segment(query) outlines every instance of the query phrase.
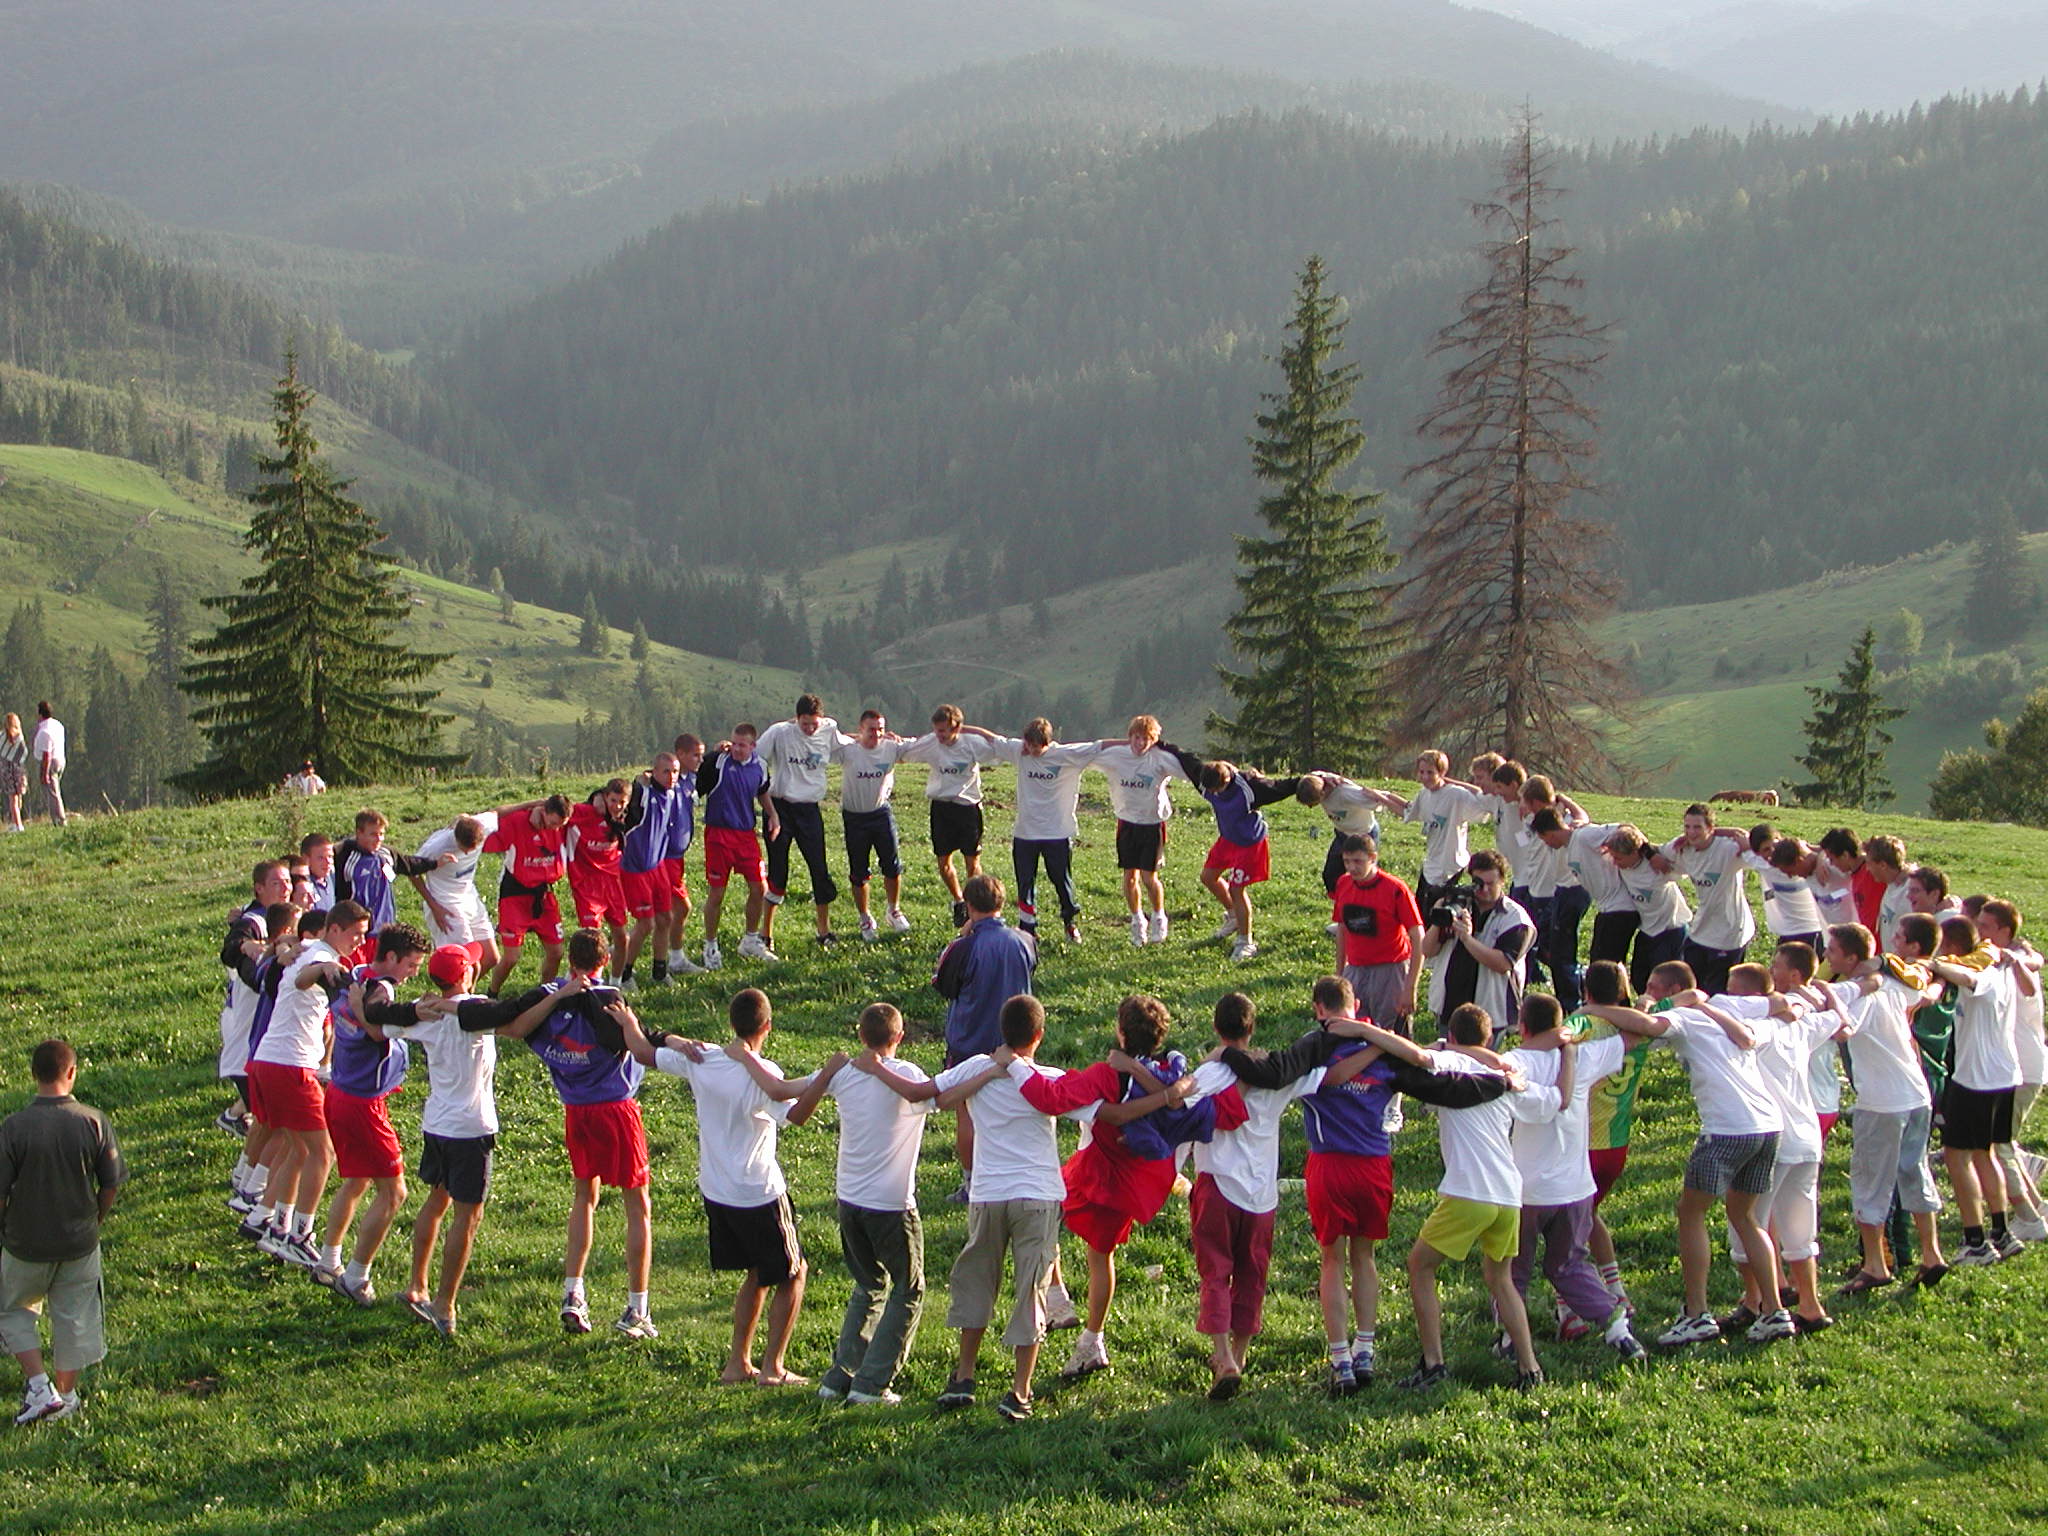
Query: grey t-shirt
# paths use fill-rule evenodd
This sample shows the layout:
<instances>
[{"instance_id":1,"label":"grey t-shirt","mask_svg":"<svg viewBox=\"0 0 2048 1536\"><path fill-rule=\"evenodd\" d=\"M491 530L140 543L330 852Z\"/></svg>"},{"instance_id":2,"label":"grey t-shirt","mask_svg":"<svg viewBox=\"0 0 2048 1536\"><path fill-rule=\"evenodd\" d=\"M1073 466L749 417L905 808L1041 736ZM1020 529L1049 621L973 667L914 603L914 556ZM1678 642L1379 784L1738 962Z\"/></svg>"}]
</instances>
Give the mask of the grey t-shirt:
<instances>
[{"instance_id":1,"label":"grey t-shirt","mask_svg":"<svg viewBox=\"0 0 2048 1536\"><path fill-rule=\"evenodd\" d=\"M107 1116L67 1096L38 1096L28 1106L0 1122L0 1201L6 1202L0 1220L0 1245L16 1258L33 1263L57 1263L87 1257L99 1244L99 1192L122 1184L128 1176Z\"/></svg>"}]
</instances>

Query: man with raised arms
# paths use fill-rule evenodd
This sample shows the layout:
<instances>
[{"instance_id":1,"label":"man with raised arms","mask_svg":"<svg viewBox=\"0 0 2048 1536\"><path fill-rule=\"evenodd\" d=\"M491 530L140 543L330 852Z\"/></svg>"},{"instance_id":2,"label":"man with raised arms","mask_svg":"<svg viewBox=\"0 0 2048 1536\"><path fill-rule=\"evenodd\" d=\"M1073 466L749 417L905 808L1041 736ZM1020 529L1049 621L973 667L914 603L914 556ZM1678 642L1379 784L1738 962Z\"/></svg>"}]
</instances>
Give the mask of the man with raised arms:
<instances>
[{"instance_id":1,"label":"man with raised arms","mask_svg":"<svg viewBox=\"0 0 2048 1536\"><path fill-rule=\"evenodd\" d=\"M914 743L890 733L886 717L877 709L866 709L860 717L857 735L838 734L832 754L841 767L841 807L850 882L864 942L877 942L881 932L869 905L870 861L882 874L887 905L886 918L892 932L908 932L911 925L901 906L902 863L893 806L894 768Z\"/></svg>"},{"instance_id":2,"label":"man with raised arms","mask_svg":"<svg viewBox=\"0 0 2048 1536\"><path fill-rule=\"evenodd\" d=\"M776 722L760 735L756 751L769 779L771 800L765 896L760 932L762 948L772 951L775 913L786 897L792 844L802 853L810 877L817 942L825 946L837 941L830 927L830 908L838 893L826 853L822 807L828 789L827 770L840 736L837 721L824 713L820 698L806 692L796 702L793 718Z\"/></svg>"}]
</instances>

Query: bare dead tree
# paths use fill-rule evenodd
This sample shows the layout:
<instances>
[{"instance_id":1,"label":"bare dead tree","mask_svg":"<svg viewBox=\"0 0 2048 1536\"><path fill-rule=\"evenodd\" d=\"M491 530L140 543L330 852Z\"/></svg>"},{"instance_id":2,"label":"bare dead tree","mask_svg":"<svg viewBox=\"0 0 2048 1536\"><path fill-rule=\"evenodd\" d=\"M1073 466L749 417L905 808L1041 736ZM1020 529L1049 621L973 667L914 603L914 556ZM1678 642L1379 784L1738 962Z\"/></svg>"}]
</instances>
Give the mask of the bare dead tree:
<instances>
[{"instance_id":1,"label":"bare dead tree","mask_svg":"<svg viewBox=\"0 0 2048 1536\"><path fill-rule=\"evenodd\" d=\"M1410 646L1395 664L1396 692L1406 703L1396 734L1405 745L1441 747L1455 759L1495 749L1591 787L1616 783L1623 773L1610 730L1629 694L1629 674L1598 647L1592 629L1614 607L1619 587L1604 558L1611 531L1577 508L1598 490L1588 471L1596 450L1596 413L1582 396L1604 358L1606 327L1589 322L1573 302L1582 284L1552 216L1554 157L1525 108L1504 157L1505 179L1493 198L1472 210L1484 229L1485 279L1463 299L1459 318L1440 332L1432 354L1453 358L1438 401L1417 429L1438 451L1407 474L1426 484L1399 598Z\"/></svg>"}]
</instances>

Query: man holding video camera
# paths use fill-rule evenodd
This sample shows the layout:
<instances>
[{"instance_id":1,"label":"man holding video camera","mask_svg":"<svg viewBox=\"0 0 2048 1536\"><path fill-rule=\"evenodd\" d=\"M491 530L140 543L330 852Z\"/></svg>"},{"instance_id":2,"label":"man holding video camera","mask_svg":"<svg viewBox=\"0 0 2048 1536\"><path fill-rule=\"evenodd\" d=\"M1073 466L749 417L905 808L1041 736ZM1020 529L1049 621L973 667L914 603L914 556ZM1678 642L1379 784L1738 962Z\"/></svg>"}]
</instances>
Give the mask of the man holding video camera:
<instances>
[{"instance_id":1,"label":"man holding video camera","mask_svg":"<svg viewBox=\"0 0 2048 1536\"><path fill-rule=\"evenodd\" d=\"M1491 849L1474 852L1464 870L1471 884L1457 882L1437 892L1420 943L1421 955L1433 962L1429 1003L1439 1020L1463 1003L1477 1003L1494 1022L1496 1040L1518 1017L1527 956L1537 928L1529 912L1508 896L1509 870L1500 854Z\"/></svg>"}]
</instances>

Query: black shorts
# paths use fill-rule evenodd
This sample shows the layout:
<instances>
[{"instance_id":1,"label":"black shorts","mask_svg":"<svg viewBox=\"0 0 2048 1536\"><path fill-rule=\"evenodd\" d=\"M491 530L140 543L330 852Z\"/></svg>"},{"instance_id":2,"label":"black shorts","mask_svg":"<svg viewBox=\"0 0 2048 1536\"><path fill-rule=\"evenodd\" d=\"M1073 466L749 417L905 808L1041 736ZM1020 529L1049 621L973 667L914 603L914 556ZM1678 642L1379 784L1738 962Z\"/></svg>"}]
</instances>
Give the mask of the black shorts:
<instances>
[{"instance_id":1,"label":"black shorts","mask_svg":"<svg viewBox=\"0 0 2048 1536\"><path fill-rule=\"evenodd\" d=\"M419 1181L429 1187L444 1189L452 1201L479 1206L486 1200L492 1169L495 1135L487 1135L470 1138L448 1138L429 1133L424 1135L424 1148L418 1170Z\"/></svg>"},{"instance_id":2,"label":"black shorts","mask_svg":"<svg viewBox=\"0 0 2048 1536\"><path fill-rule=\"evenodd\" d=\"M945 799L934 799L929 802L932 848L935 857L942 860L956 852L969 857L979 857L983 839L983 812L980 805Z\"/></svg>"},{"instance_id":3,"label":"black shorts","mask_svg":"<svg viewBox=\"0 0 2048 1536\"><path fill-rule=\"evenodd\" d=\"M246 1072L239 1074L229 1074L225 1080L234 1086L238 1099L246 1109L250 1104L249 1093L249 1080Z\"/></svg>"},{"instance_id":4,"label":"black shorts","mask_svg":"<svg viewBox=\"0 0 2048 1536\"><path fill-rule=\"evenodd\" d=\"M774 1202L754 1207L734 1207L704 1199L708 1222L710 1262L714 1270L749 1271L759 1284L775 1286L793 1279L802 1263L795 1218L786 1193Z\"/></svg>"},{"instance_id":5,"label":"black shorts","mask_svg":"<svg viewBox=\"0 0 2048 1536\"><path fill-rule=\"evenodd\" d=\"M902 871L896 826L892 810L886 805L869 812L842 812L851 884L857 887L868 883L871 856L885 878L898 878Z\"/></svg>"},{"instance_id":6,"label":"black shorts","mask_svg":"<svg viewBox=\"0 0 2048 1536\"><path fill-rule=\"evenodd\" d=\"M1946 1086L1941 1103L1943 1124L1942 1143L1944 1150L1985 1151L2012 1141L2015 1088L1986 1091L1969 1089L1951 1080Z\"/></svg>"},{"instance_id":7,"label":"black shorts","mask_svg":"<svg viewBox=\"0 0 2048 1536\"><path fill-rule=\"evenodd\" d=\"M1123 870L1156 871L1161 867L1167 836L1167 823L1131 823L1119 820L1116 825L1116 851L1119 868Z\"/></svg>"}]
</instances>

